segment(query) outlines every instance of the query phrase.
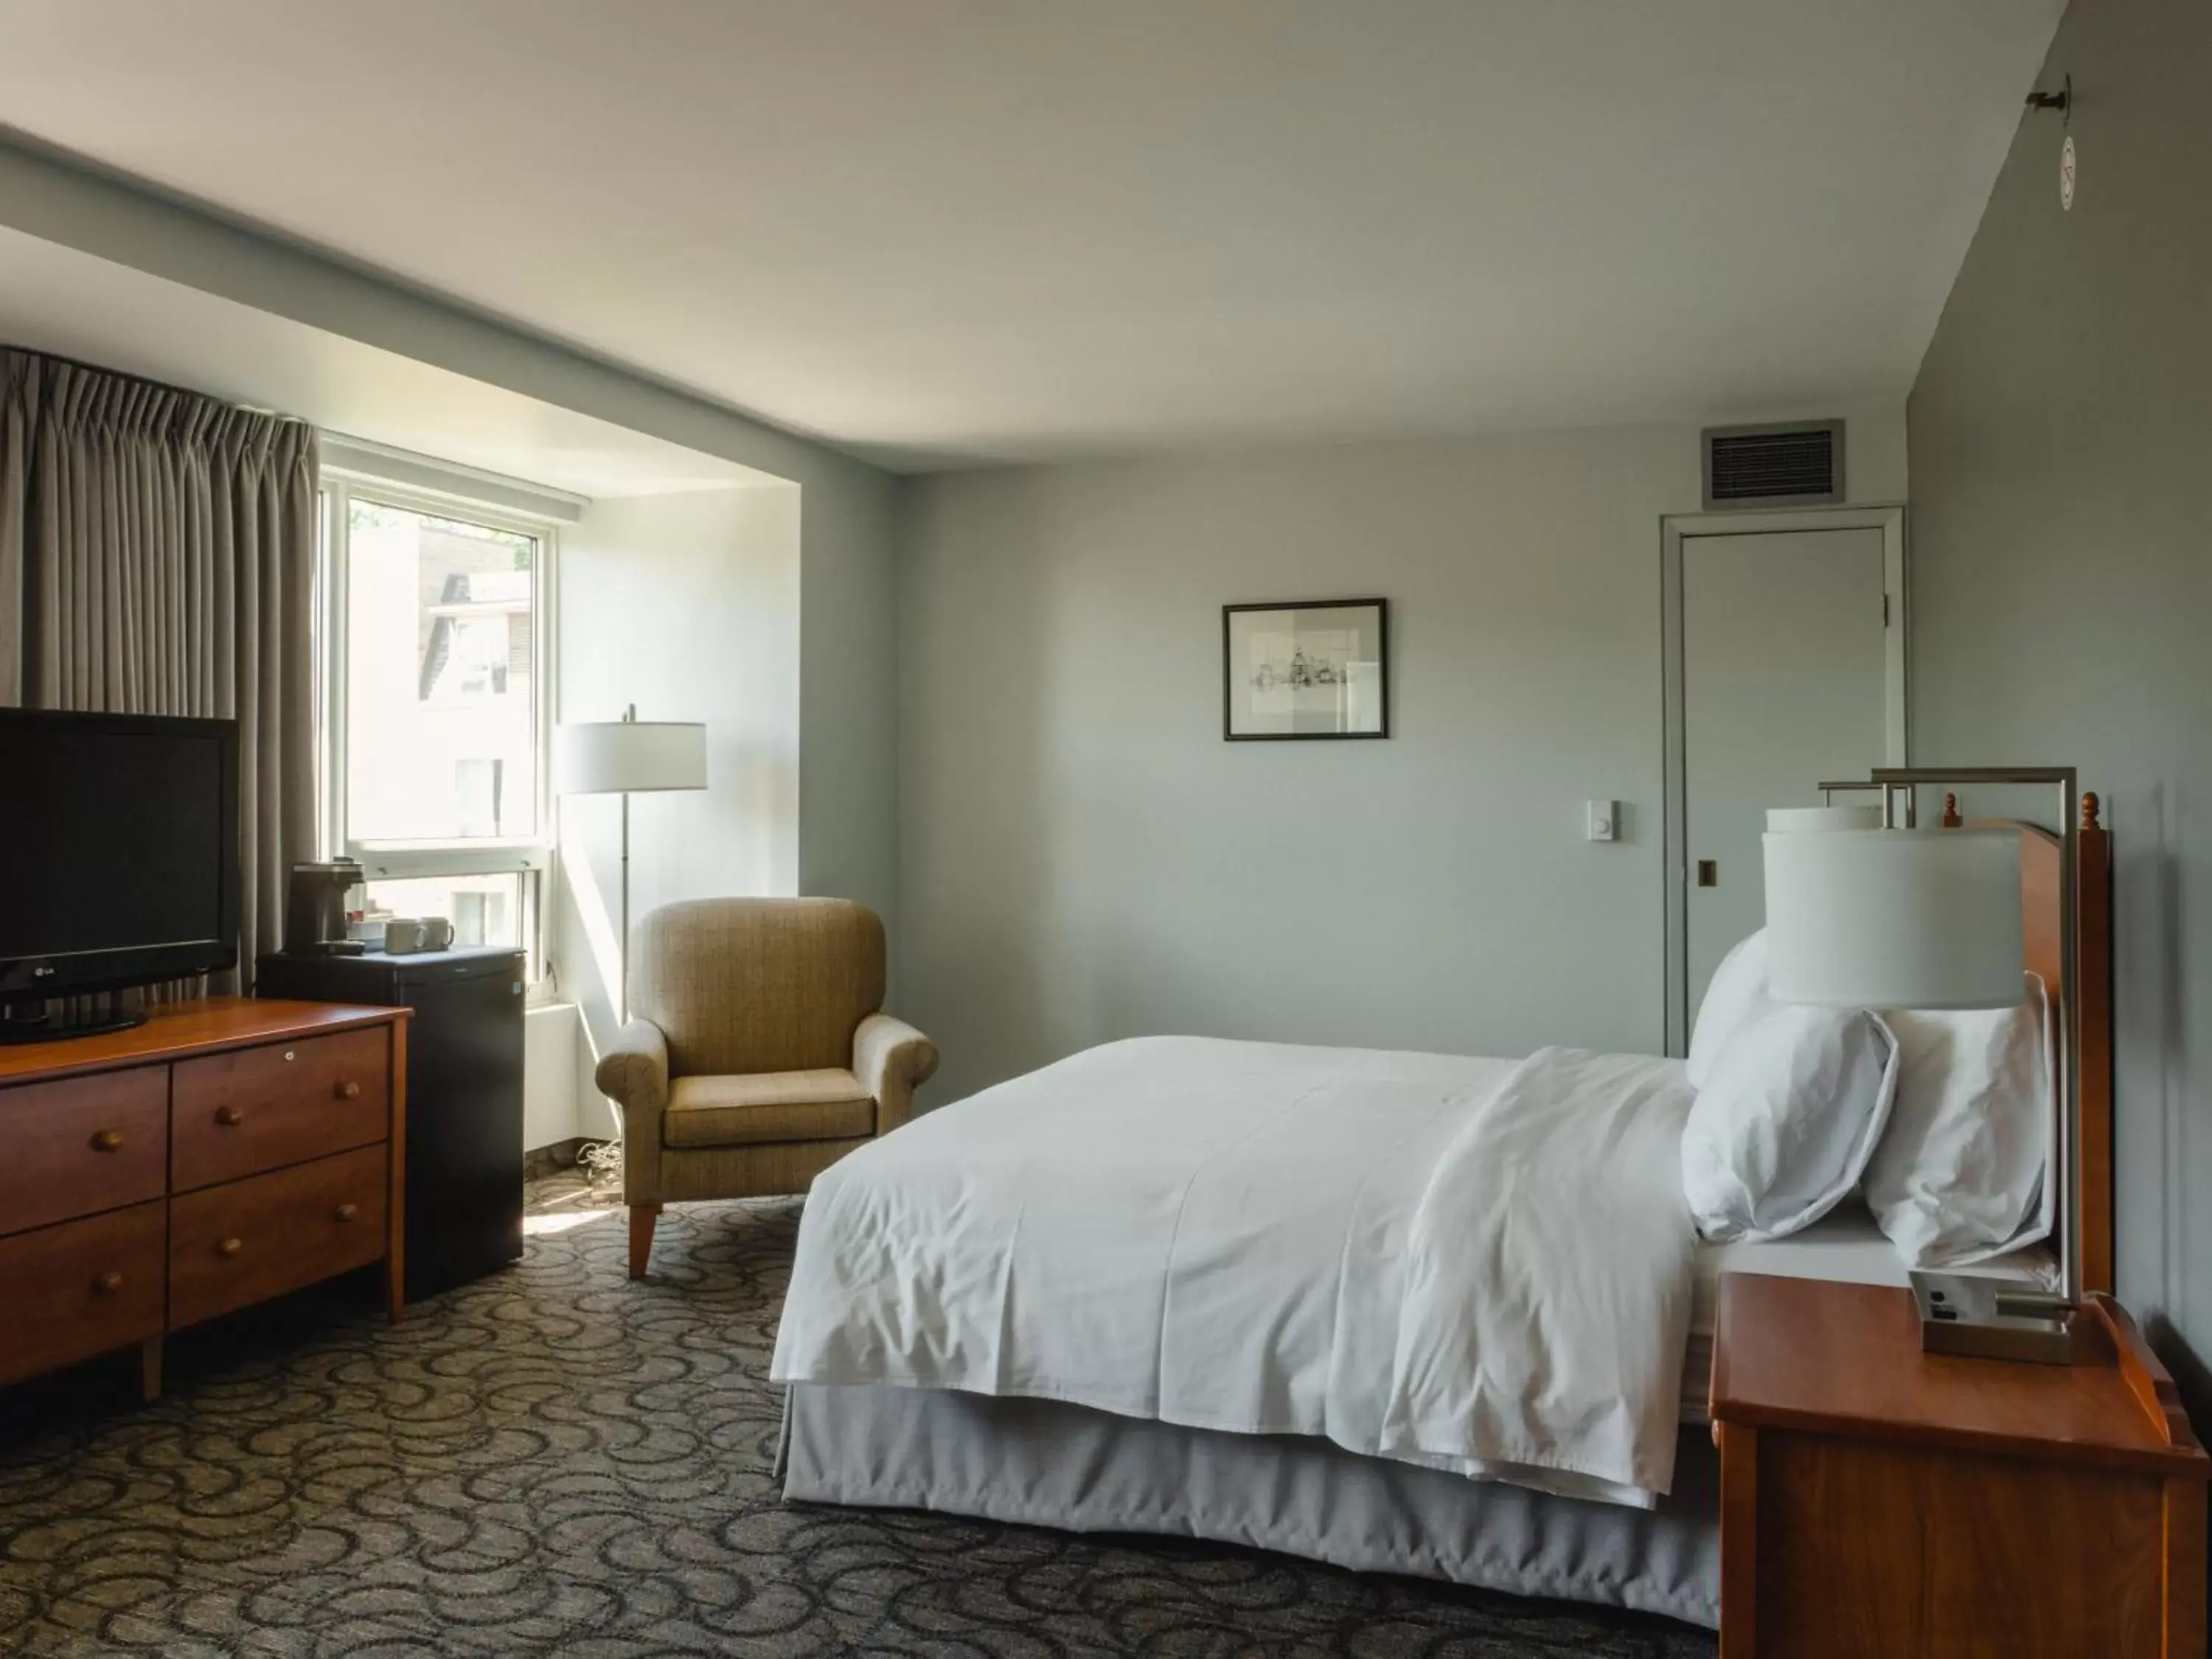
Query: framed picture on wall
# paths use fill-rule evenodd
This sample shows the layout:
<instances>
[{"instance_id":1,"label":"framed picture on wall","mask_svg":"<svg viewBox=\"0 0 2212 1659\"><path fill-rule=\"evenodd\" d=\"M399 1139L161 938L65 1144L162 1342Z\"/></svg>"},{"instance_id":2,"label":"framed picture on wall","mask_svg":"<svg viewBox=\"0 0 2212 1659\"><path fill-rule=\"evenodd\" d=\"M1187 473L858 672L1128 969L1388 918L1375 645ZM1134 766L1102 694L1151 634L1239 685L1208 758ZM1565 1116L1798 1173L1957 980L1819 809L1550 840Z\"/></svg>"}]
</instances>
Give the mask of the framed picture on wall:
<instances>
[{"instance_id":1,"label":"framed picture on wall","mask_svg":"<svg viewBox=\"0 0 2212 1659\"><path fill-rule=\"evenodd\" d=\"M1231 741L1388 737L1387 600L1363 599L1224 605L1224 737Z\"/></svg>"}]
</instances>

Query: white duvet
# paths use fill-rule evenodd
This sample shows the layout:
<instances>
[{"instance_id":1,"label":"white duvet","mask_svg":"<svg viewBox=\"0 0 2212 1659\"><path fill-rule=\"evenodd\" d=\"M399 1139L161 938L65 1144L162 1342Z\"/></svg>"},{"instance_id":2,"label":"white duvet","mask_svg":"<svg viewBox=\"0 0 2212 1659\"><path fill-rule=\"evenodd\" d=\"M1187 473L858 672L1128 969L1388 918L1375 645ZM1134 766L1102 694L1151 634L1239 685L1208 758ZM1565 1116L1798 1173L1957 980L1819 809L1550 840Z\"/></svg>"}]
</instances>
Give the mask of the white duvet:
<instances>
[{"instance_id":1,"label":"white duvet","mask_svg":"<svg viewBox=\"0 0 2212 1659\"><path fill-rule=\"evenodd\" d=\"M1695 1239L1680 1190L1677 1146L1691 1097L1680 1062L1551 1048L1522 1062L1169 1037L1133 1040L1091 1050L915 1120L817 1176L807 1203L770 1375L775 1382L918 1386L1048 1398L1192 1427L1325 1437L1353 1451L1648 1507L1671 1483Z\"/></svg>"}]
</instances>

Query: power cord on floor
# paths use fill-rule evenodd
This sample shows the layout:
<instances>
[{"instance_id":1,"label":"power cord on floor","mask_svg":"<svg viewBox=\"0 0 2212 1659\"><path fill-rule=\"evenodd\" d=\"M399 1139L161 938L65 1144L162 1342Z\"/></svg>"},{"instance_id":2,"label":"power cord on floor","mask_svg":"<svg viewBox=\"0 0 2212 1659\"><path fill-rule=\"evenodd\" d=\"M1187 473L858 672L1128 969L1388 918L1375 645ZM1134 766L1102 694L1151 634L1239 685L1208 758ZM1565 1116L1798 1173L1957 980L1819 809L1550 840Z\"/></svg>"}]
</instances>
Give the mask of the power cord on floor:
<instances>
[{"instance_id":1,"label":"power cord on floor","mask_svg":"<svg viewBox=\"0 0 2212 1659\"><path fill-rule=\"evenodd\" d=\"M622 1187L623 1162L622 1144L618 1139L585 1144L579 1151L578 1164L595 1193L609 1188L619 1192Z\"/></svg>"}]
</instances>

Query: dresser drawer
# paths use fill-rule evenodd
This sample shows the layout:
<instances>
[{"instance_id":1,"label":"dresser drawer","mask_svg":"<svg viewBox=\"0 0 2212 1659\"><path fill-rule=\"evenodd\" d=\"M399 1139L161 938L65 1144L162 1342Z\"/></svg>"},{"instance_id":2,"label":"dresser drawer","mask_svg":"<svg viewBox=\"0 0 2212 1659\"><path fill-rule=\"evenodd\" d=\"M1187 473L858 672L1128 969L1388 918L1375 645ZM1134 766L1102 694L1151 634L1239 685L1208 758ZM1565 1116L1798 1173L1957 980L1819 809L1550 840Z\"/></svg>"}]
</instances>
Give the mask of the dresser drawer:
<instances>
[{"instance_id":1,"label":"dresser drawer","mask_svg":"<svg viewBox=\"0 0 2212 1659\"><path fill-rule=\"evenodd\" d=\"M388 1131L388 1040L386 1030L379 1028L238 1050L181 1061L173 1067L173 1190L183 1193L385 1139Z\"/></svg>"},{"instance_id":2,"label":"dresser drawer","mask_svg":"<svg viewBox=\"0 0 2212 1659\"><path fill-rule=\"evenodd\" d=\"M157 1201L0 1239L0 1385L159 1335L163 1328L166 1206Z\"/></svg>"},{"instance_id":3,"label":"dresser drawer","mask_svg":"<svg viewBox=\"0 0 2212 1659\"><path fill-rule=\"evenodd\" d=\"M168 1082L166 1069L157 1066L0 1089L0 1232L14 1232L157 1198L165 1191L167 1155Z\"/></svg>"},{"instance_id":4,"label":"dresser drawer","mask_svg":"<svg viewBox=\"0 0 2212 1659\"><path fill-rule=\"evenodd\" d=\"M169 1246L169 1326L174 1330L380 1260L386 1254L386 1149L378 1145L171 1200Z\"/></svg>"}]
</instances>

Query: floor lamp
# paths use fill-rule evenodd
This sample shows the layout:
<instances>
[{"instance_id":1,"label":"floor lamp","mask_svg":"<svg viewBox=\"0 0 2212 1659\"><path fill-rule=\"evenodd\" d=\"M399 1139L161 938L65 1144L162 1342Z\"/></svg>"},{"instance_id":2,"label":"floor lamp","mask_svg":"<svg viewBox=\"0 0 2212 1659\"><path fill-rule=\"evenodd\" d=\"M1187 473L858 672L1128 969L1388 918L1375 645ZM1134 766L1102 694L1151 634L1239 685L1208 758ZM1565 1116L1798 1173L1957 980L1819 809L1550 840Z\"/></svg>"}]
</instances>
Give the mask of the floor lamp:
<instances>
[{"instance_id":1,"label":"floor lamp","mask_svg":"<svg viewBox=\"0 0 2212 1659\"><path fill-rule=\"evenodd\" d=\"M561 795L619 793L622 797L618 983L616 1001L618 1024L627 1021L627 966L629 940L629 797L635 793L696 790L707 787L704 724L638 721L632 704L620 721L567 724L556 729L556 787Z\"/></svg>"}]
</instances>

